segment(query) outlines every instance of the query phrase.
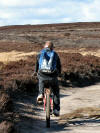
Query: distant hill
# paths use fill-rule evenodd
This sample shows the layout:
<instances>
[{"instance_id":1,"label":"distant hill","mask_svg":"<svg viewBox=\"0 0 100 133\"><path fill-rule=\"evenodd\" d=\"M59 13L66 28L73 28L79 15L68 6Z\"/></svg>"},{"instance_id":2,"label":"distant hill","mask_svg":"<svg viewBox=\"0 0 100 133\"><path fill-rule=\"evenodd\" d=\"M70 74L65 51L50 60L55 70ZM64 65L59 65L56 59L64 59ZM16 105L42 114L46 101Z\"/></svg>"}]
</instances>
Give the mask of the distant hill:
<instances>
[{"instance_id":1,"label":"distant hill","mask_svg":"<svg viewBox=\"0 0 100 133\"><path fill-rule=\"evenodd\" d=\"M36 25L22 25L6 26L0 27L0 42L10 42L17 43L29 43L38 45L43 43L48 40L52 40L55 44L55 45L63 47L100 47L100 23L98 22L83 22L81 23L70 23L54 24Z\"/></svg>"}]
</instances>

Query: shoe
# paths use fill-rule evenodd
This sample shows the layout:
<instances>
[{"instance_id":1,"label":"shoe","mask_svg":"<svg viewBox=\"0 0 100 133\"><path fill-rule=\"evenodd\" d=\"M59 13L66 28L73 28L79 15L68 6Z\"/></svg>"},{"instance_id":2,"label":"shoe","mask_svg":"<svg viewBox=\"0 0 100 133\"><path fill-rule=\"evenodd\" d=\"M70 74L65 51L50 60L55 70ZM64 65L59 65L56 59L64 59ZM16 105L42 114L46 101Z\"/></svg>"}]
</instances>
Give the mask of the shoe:
<instances>
[{"instance_id":1,"label":"shoe","mask_svg":"<svg viewBox=\"0 0 100 133\"><path fill-rule=\"evenodd\" d=\"M55 116L59 116L60 114L60 110L59 112L56 108L53 112L53 113Z\"/></svg>"},{"instance_id":2,"label":"shoe","mask_svg":"<svg viewBox=\"0 0 100 133\"><path fill-rule=\"evenodd\" d=\"M41 94L39 94L37 98L37 103L42 104L43 102L43 95Z\"/></svg>"}]
</instances>

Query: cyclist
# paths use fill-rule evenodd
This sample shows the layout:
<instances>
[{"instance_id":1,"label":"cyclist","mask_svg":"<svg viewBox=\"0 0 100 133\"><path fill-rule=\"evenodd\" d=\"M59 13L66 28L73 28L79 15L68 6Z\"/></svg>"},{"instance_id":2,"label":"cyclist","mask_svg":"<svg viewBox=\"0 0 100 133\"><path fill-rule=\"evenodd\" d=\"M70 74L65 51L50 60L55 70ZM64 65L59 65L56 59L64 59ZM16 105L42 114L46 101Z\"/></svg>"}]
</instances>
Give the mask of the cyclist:
<instances>
[{"instance_id":1,"label":"cyclist","mask_svg":"<svg viewBox=\"0 0 100 133\"><path fill-rule=\"evenodd\" d=\"M44 73L39 70L40 68L41 63L40 60L42 52L40 51L41 52L37 55L36 60L34 75L38 74L36 75L38 75L39 83L39 93L37 99L37 103L41 103L43 102L44 86L44 81L46 80L50 81L50 85L52 89L53 93L53 102L54 100L53 106L54 104L53 109L53 113L55 116L59 116L60 112L60 103L59 88L57 76L58 77L60 73L61 75L61 64L60 59L58 55L53 49L54 49L54 46L52 42L51 41L47 41L45 44L43 49L42 50L42 51L45 50L45 52L51 52L53 51L54 53L54 59L52 59L56 61L54 61L55 63L56 69L51 73Z\"/></svg>"}]
</instances>

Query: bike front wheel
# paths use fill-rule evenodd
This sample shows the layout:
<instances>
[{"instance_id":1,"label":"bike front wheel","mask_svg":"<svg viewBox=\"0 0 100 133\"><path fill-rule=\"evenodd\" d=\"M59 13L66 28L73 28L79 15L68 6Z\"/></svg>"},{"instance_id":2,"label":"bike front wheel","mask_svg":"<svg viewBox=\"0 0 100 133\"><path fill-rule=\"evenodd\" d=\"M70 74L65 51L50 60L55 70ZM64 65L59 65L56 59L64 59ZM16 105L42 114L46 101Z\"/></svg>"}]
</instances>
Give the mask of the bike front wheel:
<instances>
[{"instance_id":1,"label":"bike front wheel","mask_svg":"<svg viewBox=\"0 0 100 133\"><path fill-rule=\"evenodd\" d=\"M49 127L50 127L50 94L48 92L46 95L46 126Z\"/></svg>"}]
</instances>

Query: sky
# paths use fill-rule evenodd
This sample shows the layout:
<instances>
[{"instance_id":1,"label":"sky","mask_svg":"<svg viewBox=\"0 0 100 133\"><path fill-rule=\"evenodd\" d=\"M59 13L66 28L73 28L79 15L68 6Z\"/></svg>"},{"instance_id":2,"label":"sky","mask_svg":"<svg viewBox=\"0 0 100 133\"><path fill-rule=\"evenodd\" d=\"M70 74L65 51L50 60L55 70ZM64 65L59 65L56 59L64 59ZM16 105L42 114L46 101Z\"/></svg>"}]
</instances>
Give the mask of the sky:
<instances>
[{"instance_id":1,"label":"sky","mask_svg":"<svg viewBox=\"0 0 100 133\"><path fill-rule=\"evenodd\" d=\"M0 26L11 25L18 25L33 24L45 24L60 23L64 23L83 22L99 22L100 20L100 0L0 0Z\"/></svg>"}]
</instances>

